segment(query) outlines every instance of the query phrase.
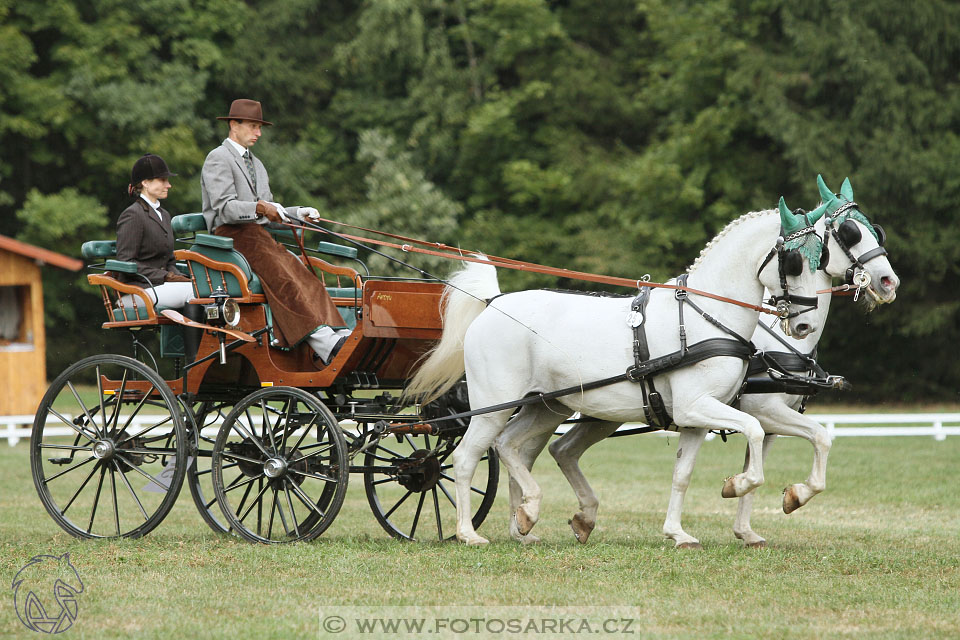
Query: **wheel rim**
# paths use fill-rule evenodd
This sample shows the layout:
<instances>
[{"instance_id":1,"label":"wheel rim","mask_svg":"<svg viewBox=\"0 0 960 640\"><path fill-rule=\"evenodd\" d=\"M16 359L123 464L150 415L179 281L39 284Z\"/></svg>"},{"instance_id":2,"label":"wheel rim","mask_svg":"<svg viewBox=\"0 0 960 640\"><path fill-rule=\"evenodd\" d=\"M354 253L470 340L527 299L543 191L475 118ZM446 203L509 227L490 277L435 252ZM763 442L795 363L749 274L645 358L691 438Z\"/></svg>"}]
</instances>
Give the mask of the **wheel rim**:
<instances>
[{"instance_id":1,"label":"wheel rim","mask_svg":"<svg viewBox=\"0 0 960 640\"><path fill-rule=\"evenodd\" d=\"M446 541L455 540L456 522L456 505L455 484L450 456L461 438L443 439L423 434L405 434L400 441L390 437L383 438L366 452L364 465L368 470L364 472L364 484L369 504L378 522L393 537L404 540L425 540ZM495 498L499 477L499 461L492 447L478 465L471 487L471 503L475 508L472 520L475 529L483 522Z\"/></svg>"},{"instance_id":2,"label":"wheel rim","mask_svg":"<svg viewBox=\"0 0 960 640\"><path fill-rule=\"evenodd\" d=\"M31 468L35 486L45 508L58 525L72 535L87 538L140 537L155 528L172 508L183 482L187 456L185 432L176 399L163 379L149 367L134 359L115 355L96 355L74 364L55 379L43 398L36 414L31 439Z\"/></svg>"},{"instance_id":3,"label":"wheel rim","mask_svg":"<svg viewBox=\"0 0 960 640\"><path fill-rule=\"evenodd\" d=\"M248 540L264 543L284 543L312 539L320 535L334 520L343 502L349 473L345 442L336 419L316 397L296 388L273 387L255 391L235 406L220 428L213 451L212 474L214 490L225 520L234 531Z\"/></svg>"}]
</instances>

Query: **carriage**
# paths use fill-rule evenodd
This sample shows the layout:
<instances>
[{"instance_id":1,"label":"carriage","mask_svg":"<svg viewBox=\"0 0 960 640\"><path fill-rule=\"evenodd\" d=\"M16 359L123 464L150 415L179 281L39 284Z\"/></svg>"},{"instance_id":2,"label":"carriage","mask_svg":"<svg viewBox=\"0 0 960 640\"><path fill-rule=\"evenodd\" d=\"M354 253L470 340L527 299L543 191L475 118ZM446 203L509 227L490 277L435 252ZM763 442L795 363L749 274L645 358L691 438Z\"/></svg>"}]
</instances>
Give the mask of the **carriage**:
<instances>
[{"instance_id":1,"label":"carriage","mask_svg":"<svg viewBox=\"0 0 960 640\"><path fill-rule=\"evenodd\" d=\"M429 405L419 406L401 395L421 356L441 335L440 300L443 285L425 278L372 277L354 247L326 242L304 245L303 228L278 228L270 231L322 279L351 333L329 365L316 364L306 343L285 350L274 346L272 314L258 279L230 239L208 234L201 214L185 214L172 219L178 242L188 247L175 252L179 268L192 279L202 322L188 319L176 311L156 307L147 289L119 282L112 272L136 273L136 265L115 260L116 241L87 241L81 251L92 267L87 281L100 289L106 313L105 329L129 332L133 355L97 354L71 365L53 381L38 407L32 433L31 464L35 486L48 513L69 534L82 538L140 537L154 529L172 509L185 480L202 519L215 531L231 531L251 541L268 543L315 539L332 523L342 506L350 474L361 476L369 504L379 524L395 538L443 540L453 536L455 511L448 458L466 429L466 419L420 421L454 414L468 406L462 385ZM474 490L481 500L473 519L479 527L494 500L499 476L498 459L491 448Z\"/></svg>"},{"instance_id":2,"label":"carriage","mask_svg":"<svg viewBox=\"0 0 960 640\"><path fill-rule=\"evenodd\" d=\"M185 478L201 517L216 531L231 531L250 541L273 543L315 539L330 525L342 506L350 473L362 475L367 499L379 524L395 538L486 542L475 533L495 499L500 465L494 446L524 493L510 496L517 537L524 538L537 519L539 496L528 470L554 427L580 412L597 435L639 417L649 424L633 433L682 426L681 437L716 425L747 436L749 452L744 472L725 480L722 496L742 498L762 482L762 430L757 420L725 404L745 393L810 395L820 388L842 388L845 381L820 370L811 356L784 342L790 353L762 353L744 337L762 312L776 315L787 333L801 337L821 329L828 305L815 315L819 295L833 293L829 277L843 277L881 303L893 301L899 281L886 260L882 232L859 213L847 180L836 198L817 177L823 204L813 212L765 211L742 215L707 245L690 274L704 273L705 288L697 289L683 276L670 285L585 274L493 257L456 257L471 262L485 262L493 274L464 273L463 286L433 278L372 277L353 247L323 242L307 247L301 229L291 226L273 231L325 283L351 333L345 345L327 366L316 366L306 345L284 350L274 343L270 308L257 278L230 239L207 234L200 213L174 218L174 231L190 247L175 254L192 281L203 324L152 304L147 290L117 282L110 271L136 271L135 265L114 261L115 242L85 243L84 257L104 261L87 280L101 289L109 329L127 329L133 338L133 356L95 355L72 365L53 382L38 410L30 446L34 483L47 510L62 528L79 537L138 537L151 531L172 508ZM604 329L589 335L551 321L537 331L517 318L530 309L502 310L503 301L531 298L500 297L494 266L638 287L640 296L608 302L564 299L550 317L570 316L571 307ZM688 425L666 414L652 378L691 374L691 364L722 359L716 373L723 381L722 401L709 397L711 410ZM787 514L821 490L826 448L820 427L808 420L787 434L807 437L818 451L809 483L793 484L784 494ZM466 327L486 309L492 309L485 337L471 351L500 348L500 357L485 357L469 399L462 381ZM536 349L511 347L535 336L555 358L558 344L575 342L581 358L535 369L515 359ZM674 290L657 300L658 357L647 351L645 320L650 288ZM664 531L680 545L697 543L678 528L682 491L675 490ZM700 317L702 340L687 345L683 311L685 304ZM142 335L157 335L160 357L172 360L173 374L164 379ZM759 362L764 376L738 378L730 359ZM538 431L522 452L509 440L531 426ZM700 368L683 390L696 392L703 376ZM95 398L83 397L77 387L93 381ZM713 315L697 306L691 295L713 304ZM775 308L757 306L765 287ZM840 261L830 259L826 246L832 236ZM392 236L457 253L453 247ZM354 262L354 266L334 265L327 258ZM527 292L539 300L558 293ZM826 276L813 276L821 259ZM627 372L610 376L610 364ZM509 419L510 428L494 443Z\"/></svg>"}]
</instances>

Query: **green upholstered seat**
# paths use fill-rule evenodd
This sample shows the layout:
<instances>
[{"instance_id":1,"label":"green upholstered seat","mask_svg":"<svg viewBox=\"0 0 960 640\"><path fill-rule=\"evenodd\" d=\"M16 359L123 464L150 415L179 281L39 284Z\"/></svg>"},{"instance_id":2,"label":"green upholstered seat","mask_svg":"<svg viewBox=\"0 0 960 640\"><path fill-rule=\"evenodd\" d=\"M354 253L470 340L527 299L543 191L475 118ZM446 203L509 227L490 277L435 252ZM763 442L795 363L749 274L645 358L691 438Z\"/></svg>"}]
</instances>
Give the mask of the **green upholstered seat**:
<instances>
[{"instance_id":1,"label":"green upholstered seat","mask_svg":"<svg viewBox=\"0 0 960 640\"><path fill-rule=\"evenodd\" d=\"M321 241L316 250L320 253L352 259L356 259L358 254L356 247L349 247Z\"/></svg>"},{"instance_id":2,"label":"green upholstered seat","mask_svg":"<svg viewBox=\"0 0 960 640\"><path fill-rule=\"evenodd\" d=\"M205 220L202 213L192 213L188 214L184 214L173 217L171 222L173 230L176 235L184 235L197 232L206 232L207 229Z\"/></svg>"},{"instance_id":3,"label":"green upholstered seat","mask_svg":"<svg viewBox=\"0 0 960 640\"><path fill-rule=\"evenodd\" d=\"M196 241L190 250L219 262L224 262L238 266L246 277L251 293L262 294L263 290L259 279L253 272L246 258L239 252L233 250L233 242L231 238L205 234L197 234ZM206 267L196 262L191 262L192 276L196 283L199 297L209 297L211 293L207 280ZM226 281L228 295L239 298L242 294L239 283L234 275L227 272L222 272ZM220 275L211 274L210 279L213 284L214 289L222 283Z\"/></svg>"},{"instance_id":4,"label":"green upholstered seat","mask_svg":"<svg viewBox=\"0 0 960 640\"><path fill-rule=\"evenodd\" d=\"M84 258L90 260L111 257L116 255L116 240L98 240L92 241L84 242L81 248L81 253Z\"/></svg>"},{"instance_id":5,"label":"green upholstered seat","mask_svg":"<svg viewBox=\"0 0 960 640\"><path fill-rule=\"evenodd\" d=\"M135 262L122 261L114 259L107 259L105 262L104 268L109 271L132 274L137 273L137 266Z\"/></svg>"},{"instance_id":6,"label":"green upholstered seat","mask_svg":"<svg viewBox=\"0 0 960 640\"><path fill-rule=\"evenodd\" d=\"M359 298L363 295L360 289L349 287L326 287L327 291L331 297L338 298Z\"/></svg>"}]
</instances>

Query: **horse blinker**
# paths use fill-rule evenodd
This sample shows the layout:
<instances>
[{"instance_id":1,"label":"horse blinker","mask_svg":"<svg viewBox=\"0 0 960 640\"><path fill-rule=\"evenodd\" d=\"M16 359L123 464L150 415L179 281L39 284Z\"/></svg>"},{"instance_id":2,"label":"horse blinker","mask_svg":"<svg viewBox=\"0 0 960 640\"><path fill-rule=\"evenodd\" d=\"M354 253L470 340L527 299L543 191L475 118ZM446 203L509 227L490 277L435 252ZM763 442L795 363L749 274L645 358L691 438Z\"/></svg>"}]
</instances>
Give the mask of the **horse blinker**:
<instances>
[{"instance_id":1,"label":"horse blinker","mask_svg":"<svg viewBox=\"0 0 960 640\"><path fill-rule=\"evenodd\" d=\"M790 250L783 253L781 260L783 273L788 276L798 276L802 274L803 266L803 257L798 250Z\"/></svg>"},{"instance_id":2,"label":"horse blinker","mask_svg":"<svg viewBox=\"0 0 960 640\"><path fill-rule=\"evenodd\" d=\"M848 247L854 246L860 242L862 237L860 229L853 220L846 220L839 226L838 231L840 240Z\"/></svg>"}]
</instances>

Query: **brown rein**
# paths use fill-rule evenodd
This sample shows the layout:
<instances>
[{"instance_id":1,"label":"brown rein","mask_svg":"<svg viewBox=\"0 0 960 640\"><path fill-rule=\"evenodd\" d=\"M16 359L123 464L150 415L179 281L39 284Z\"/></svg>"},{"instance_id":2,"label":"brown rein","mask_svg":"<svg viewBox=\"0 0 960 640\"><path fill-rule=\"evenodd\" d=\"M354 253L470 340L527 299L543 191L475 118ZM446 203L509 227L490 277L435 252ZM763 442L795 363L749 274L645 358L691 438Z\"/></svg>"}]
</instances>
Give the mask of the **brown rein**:
<instances>
[{"instance_id":1,"label":"brown rein","mask_svg":"<svg viewBox=\"0 0 960 640\"><path fill-rule=\"evenodd\" d=\"M763 313L780 316L776 310L685 286L667 284L575 271L490 255L485 258L479 258L464 254L464 250L437 242L429 242L386 232L370 229L328 219L320 218L320 222L338 225L403 241L404 245L366 237L339 233L333 234L357 242L365 242L410 252L436 256L455 260L485 264L497 267L617 286L622 286L637 289L644 287L679 290L754 310ZM846 284L817 292L817 294L845 291ZM434 247L427 249L411 246ZM292 227L300 226L284 223Z\"/></svg>"}]
</instances>

